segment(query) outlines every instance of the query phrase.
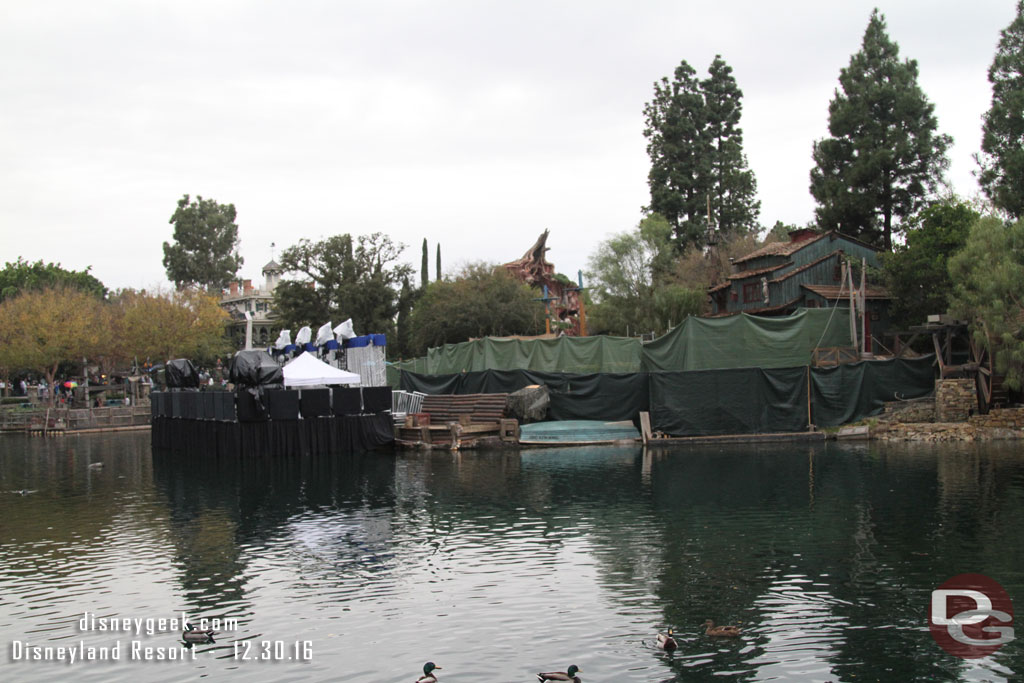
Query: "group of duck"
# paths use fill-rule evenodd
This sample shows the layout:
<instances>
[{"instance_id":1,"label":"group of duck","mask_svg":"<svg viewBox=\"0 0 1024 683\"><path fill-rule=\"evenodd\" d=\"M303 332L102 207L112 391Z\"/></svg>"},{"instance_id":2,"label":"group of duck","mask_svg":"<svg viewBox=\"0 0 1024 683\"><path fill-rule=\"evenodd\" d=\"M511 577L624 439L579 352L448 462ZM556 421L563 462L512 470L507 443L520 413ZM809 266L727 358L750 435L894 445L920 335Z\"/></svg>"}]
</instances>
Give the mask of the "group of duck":
<instances>
[{"instance_id":1,"label":"group of duck","mask_svg":"<svg viewBox=\"0 0 1024 683\"><path fill-rule=\"evenodd\" d=\"M556 682L575 683L582 683L582 679L577 674L583 671L576 665L572 665L564 672L543 672L535 674L540 683ZM738 637L741 633L741 629L736 626L726 625L716 626L712 620L706 620L702 625L705 629L705 635L713 637ZM668 652L673 652L679 646L670 627L665 633L658 633L656 641L659 648ZM434 671L442 669L433 662L425 662L423 669L423 675L417 679L416 683L438 683L438 678Z\"/></svg>"}]
</instances>

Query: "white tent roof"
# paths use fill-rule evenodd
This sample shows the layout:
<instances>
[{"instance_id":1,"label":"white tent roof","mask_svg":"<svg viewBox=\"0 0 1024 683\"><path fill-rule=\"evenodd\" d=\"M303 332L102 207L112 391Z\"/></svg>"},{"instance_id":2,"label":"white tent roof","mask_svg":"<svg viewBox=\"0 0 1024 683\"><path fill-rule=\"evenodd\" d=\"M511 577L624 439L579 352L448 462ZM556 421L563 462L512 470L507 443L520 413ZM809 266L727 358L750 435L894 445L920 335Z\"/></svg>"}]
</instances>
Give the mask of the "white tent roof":
<instances>
[{"instance_id":1,"label":"white tent roof","mask_svg":"<svg viewBox=\"0 0 1024 683\"><path fill-rule=\"evenodd\" d=\"M284 381L285 386L308 386L346 384L358 384L360 380L360 375L338 369L319 360L310 353L303 353L290 361L283 367Z\"/></svg>"}]
</instances>

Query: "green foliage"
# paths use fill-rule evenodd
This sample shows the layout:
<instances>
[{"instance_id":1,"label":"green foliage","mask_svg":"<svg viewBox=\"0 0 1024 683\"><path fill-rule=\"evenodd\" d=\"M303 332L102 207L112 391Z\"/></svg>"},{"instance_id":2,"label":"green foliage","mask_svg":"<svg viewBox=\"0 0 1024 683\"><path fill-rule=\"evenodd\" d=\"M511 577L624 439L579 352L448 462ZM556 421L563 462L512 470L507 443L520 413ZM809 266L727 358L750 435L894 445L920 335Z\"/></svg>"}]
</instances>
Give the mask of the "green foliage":
<instances>
[{"instance_id":1,"label":"green foliage","mask_svg":"<svg viewBox=\"0 0 1024 683\"><path fill-rule=\"evenodd\" d=\"M438 243L436 246L436 275L435 279L439 282L442 278L441 255L440 243Z\"/></svg>"},{"instance_id":2,"label":"green foliage","mask_svg":"<svg viewBox=\"0 0 1024 683\"><path fill-rule=\"evenodd\" d=\"M186 193L178 202L177 207L169 222L174 225L173 243L163 242L163 262L168 278L180 289L194 284L211 291L220 291L232 281L243 263L243 259L238 253L239 241L235 207L231 204L222 205L212 200L199 196L192 202Z\"/></svg>"},{"instance_id":3,"label":"green foliage","mask_svg":"<svg viewBox=\"0 0 1024 683\"><path fill-rule=\"evenodd\" d=\"M1024 260L1024 219L1008 226L993 216L979 219L972 227L965 246L949 260L949 272L954 284L954 293L950 302L952 311L958 316L972 321L976 341L990 350L995 358L997 372L1005 374L1007 386L1019 391L1024 381Z\"/></svg>"},{"instance_id":4,"label":"green foliage","mask_svg":"<svg viewBox=\"0 0 1024 683\"><path fill-rule=\"evenodd\" d=\"M776 222L765 237L764 243L777 242L788 242L790 239L789 232L799 228L794 224L786 224L781 221Z\"/></svg>"},{"instance_id":5,"label":"green foliage","mask_svg":"<svg viewBox=\"0 0 1024 683\"><path fill-rule=\"evenodd\" d=\"M0 302L16 295L24 291L66 287L94 295L99 298L105 298L108 292L107 288L96 278L89 273L91 266L82 271L70 271L63 268L59 264L49 263L44 264L42 260L30 264L20 256L14 263L8 262L0 272Z\"/></svg>"},{"instance_id":6,"label":"green foliage","mask_svg":"<svg viewBox=\"0 0 1024 683\"><path fill-rule=\"evenodd\" d=\"M662 333L672 324L678 324L689 314L699 314L706 295L700 290L692 289L670 282L673 260L672 226L660 215L654 214L641 221L633 231L617 234L602 242L588 261L588 278L591 283L590 291L594 304L588 307L588 328L591 332L623 335L640 331Z\"/></svg>"},{"instance_id":7,"label":"green foliage","mask_svg":"<svg viewBox=\"0 0 1024 683\"><path fill-rule=\"evenodd\" d=\"M360 235L355 245L350 234L337 235L318 242L303 240L283 252L280 261L283 272L292 276L281 279L274 291L274 308L282 327L293 330L305 325L316 327L328 321L336 322L350 318L359 334L375 333L394 334L398 305L398 286L413 274L411 266L397 262L405 245L393 243L389 237L380 232L369 235Z\"/></svg>"},{"instance_id":8,"label":"green foliage","mask_svg":"<svg viewBox=\"0 0 1024 683\"><path fill-rule=\"evenodd\" d=\"M757 199L756 181L743 152L743 135L739 126L742 110L742 95L729 66L717 54L709 69L709 77L700 83L705 99L707 134L710 141L710 180L711 214L716 230L725 235L757 232L760 203Z\"/></svg>"},{"instance_id":9,"label":"green foliage","mask_svg":"<svg viewBox=\"0 0 1024 683\"><path fill-rule=\"evenodd\" d=\"M421 288L425 288L429 282L428 249L427 239L424 238L422 243L421 266Z\"/></svg>"},{"instance_id":10,"label":"green foliage","mask_svg":"<svg viewBox=\"0 0 1024 683\"><path fill-rule=\"evenodd\" d=\"M398 309L396 327L396 333L394 341L389 343L389 351L395 358L406 358L412 355L411 335L411 314L413 306L418 299L422 290L417 290L412 287L408 278L403 278L402 286L398 299Z\"/></svg>"},{"instance_id":11,"label":"green foliage","mask_svg":"<svg viewBox=\"0 0 1024 683\"><path fill-rule=\"evenodd\" d=\"M953 200L933 204L909 221L905 245L897 245L892 253L881 253L881 277L892 298L889 312L893 323L898 329L923 324L929 314L945 313L949 307L949 298L953 285L949 275L948 262L950 257L964 246L972 225L979 219L979 214L964 202Z\"/></svg>"},{"instance_id":12,"label":"green foliage","mask_svg":"<svg viewBox=\"0 0 1024 683\"><path fill-rule=\"evenodd\" d=\"M703 244L708 226L709 201L712 224L717 230L728 235L756 230L760 204L756 199L756 182L743 153L742 131L739 127L742 95L728 65L717 55L709 69L709 78L699 82L693 69L685 60L675 69L673 81L665 78L654 84L655 96L644 108L647 149L652 164L648 176L651 198L647 211L660 214L670 222L678 249L684 250L690 246Z\"/></svg>"},{"instance_id":13,"label":"green foliage","mask_svg":"<svg viewBox=\"0 0 1024 683\"><path fill-rule=\"evenodd\" d=\"M411 343L413 354L422 355L428 348L488 336L531 335L542 333L544 327L544 307L530 287L517 281L504 269L485 264L472 264L453 279L440 280L430 284L411 313Z\"/></svg>"},{"instance_id":14,"label":"green foliage","mask_svg":"<svg viewBox=\"0 0 1024 683\"><path fill-rule=\"evenodd\" d=\"M842 91L837 90L829 108L829 137L814 143L810 190L819 205L816 214L820 227L838 230L888 250L892 249L892 235L902 231L901 221L917 212L940 184L949 162L945 154L952 141L949 136L936 133L937 125L933 107L917 84L918 68L915 60L900 61L898 46L886 35L884 17L874 10L864 35L861 50L852 56L848 67L842 69L839 80Z\"/></svg>"},{"instance_id":15,"label":"green foliage","mask_svg":"<svg viewBox=\"0 0 1024 683\"><path fill-rule=\"evenodd\" d=\"M1009 26L1001 32L999 45L988 75L993 91L991 105L983 120L982 154L977 157L980 168L978 178L984 192L996 207L1005 211L1015 218L1024 217L1024 0L1018 0L1016 16Z\"/></svg>"}]
</instances>

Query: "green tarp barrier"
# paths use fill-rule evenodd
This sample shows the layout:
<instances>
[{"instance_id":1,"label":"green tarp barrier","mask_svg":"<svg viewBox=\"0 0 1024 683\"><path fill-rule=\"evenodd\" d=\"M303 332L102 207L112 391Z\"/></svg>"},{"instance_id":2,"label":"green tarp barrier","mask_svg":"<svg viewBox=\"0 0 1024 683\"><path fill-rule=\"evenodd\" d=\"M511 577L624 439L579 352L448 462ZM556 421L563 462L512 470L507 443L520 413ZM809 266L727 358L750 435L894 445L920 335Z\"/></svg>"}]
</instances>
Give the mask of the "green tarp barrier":
<instances>
[{"instance_id":1,"label":"green tarp barrier","mask_svg":"<svg viewBox=\"0 0 1024 683\"><path fill-rule=\"evenodd\" d=\"M652 429L674 436L795 432L808 430L808 367L754 368L620 374L585 374L549 373L521 370L427 375L403 372L401 389L432 394L509 393L534 383L548 386L551 398L549 420L632 420L643 410L651 413ZM886 401L924 397L934 390L933 356L921 358L863 362L831 368L810 368L811 419L817 427L828 427L853 422L881 411Z\"/></svg>"},{"instance_id":2,"label":"green tarp barrier","mask_svg":"<svg viewBox=\"0 0 1024 683\"><path fill-rule=\"evenodd\" d=\"M885 402L926 396L934 390L934 356L930 355L919 359L898 359L879 361L867 361L830 368L816 368L811 373L812 411L812 422L819 427L829 427L850 423L881 412Z\"/></svg>"},{"instance_id":3,"label":"green tarp barrier","mask_svg":"<svg viewBox=\"0 0 1024 683\"><path fill-rule=\"evenodd\" d=\"M848 316L841 313L832 314L837 309L800 309L796 314L779 317L761 317L744 314L718 318L703 318L691 316L673 330L643 347L643 369L647 371L683 371L749 367L770 368L785 368L810 365L815 347L851 347Z\"/></svg>"},{"instance_id":4,"label":"green tarp barrier","mask_svg":"<svg viewBox=\"0 0 1024 683\"><path fill-rule=\"evenodd\" d=\"M552 339L535 339L531 340L487 338L429 349L425 373L440 374L483 371L492 369L503 370L518 369L581 374L594 373L628 373L641 371L641 343L635 339L601 336L579 338L565 336Z\"/></svg>"},{"instance_id":5,"label":"green tarp barrier","mask_svg":"<svg viewBox=\"0 0 1024 683\"><path fill-rule=\"evenodd\" d=\"M639 412L649 410L648 376L644 373L611 373L593 374L551 373L523 370L490 371L442 375L424 375L403 371L401 388L406 391L418 391L431 394L511 393L526 386L538 384L547 386L550 394L549 420L597 420L614 421L635 419Z\"/></svg>"},{"instance_id":6,"label":"green tarp barrier","mask_svg":"<svg viewBox=\"0 0 1024 683\"><path fill-rule=\"evenodd\" d=\"M652 429L674 436L769 433L805 431L808 427L807 396L807 369L803 367L779 369L744 368L740 369L650 373L650 396Z\"/></svg>"}]
</instances>

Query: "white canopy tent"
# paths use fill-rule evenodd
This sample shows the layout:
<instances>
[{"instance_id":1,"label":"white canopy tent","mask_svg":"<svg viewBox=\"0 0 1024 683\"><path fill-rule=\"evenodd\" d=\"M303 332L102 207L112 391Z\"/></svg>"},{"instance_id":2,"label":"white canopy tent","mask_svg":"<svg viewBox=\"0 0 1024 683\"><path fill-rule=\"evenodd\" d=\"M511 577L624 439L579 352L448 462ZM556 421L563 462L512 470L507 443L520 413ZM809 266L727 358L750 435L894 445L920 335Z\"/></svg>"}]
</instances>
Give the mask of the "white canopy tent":
<instances>
[{"instance_id":1,"label":"white canopy tent","mask_svg":"<svg viewBox=\"0 0 1024 683\"><path fill-rule=\"evenodd\" d=\"M358 374L341 370L321 361L309 353L303 353L290 361L283 367L284 381L285 386L300 387L323 385L343 385L359 384L361 379Z\"/></svg>"}]
</instances>

